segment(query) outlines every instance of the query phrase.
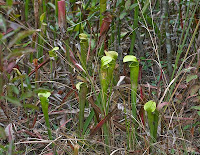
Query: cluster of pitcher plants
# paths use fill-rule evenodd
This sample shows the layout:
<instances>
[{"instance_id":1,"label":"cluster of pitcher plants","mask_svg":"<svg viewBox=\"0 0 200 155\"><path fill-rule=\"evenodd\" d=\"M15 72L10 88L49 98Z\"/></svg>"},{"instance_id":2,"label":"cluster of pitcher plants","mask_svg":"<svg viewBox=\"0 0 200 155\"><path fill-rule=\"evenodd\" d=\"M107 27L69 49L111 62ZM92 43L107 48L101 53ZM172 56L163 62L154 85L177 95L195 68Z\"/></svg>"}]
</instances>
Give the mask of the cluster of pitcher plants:
<instances>
[{"instance_id":1,"label":"cluster of pitcher plants","mask_svg":"<svg viewBox=\"0 0 200 155\"><path fill-rule=\"evenodd\" d=\"M166 19L168 18L167 9L163 3L164 7L161 25L165 25L159 29L151 16L151 1L124 1L118 0L115 5L120 10L118 15L109 10L108 6L111 2L105 0L93 1L89 0L84 2L71 0L68 2L74 4L71 12L77 18L75 23L72 17L67 15L66 10L67 4L65 0L54 0L32 1L32 8L29 0L24 0L24 3L10 0L6 0L6 2L0 2L0 10L9 17L5 17L0 13L0 107L8 118L10 118L7 110L8 102L13 104L18 107L17 114L23 111L23 117L27 118L26 127L34 128L38 119L38 113L43 113L43 117L48 138L51 144L46 147L52 149L52 154L59 154L56 143L58 135L54 132L53 127L58 131L69 122L66 122L59 127L52 126L50 119L51 102L55 93L52 89L67 86L59 81L58 77L59 71L64 72L67 76L70 86L66 87L70 89L56 110L63 106L73 93L78 104L77 109L77 114L78 120L75 124L76 128L72 130L77 139L74 143L69 140L67 144L71 147L74 155L91 146L87 146L85 141L97 138L100 138L103 144L105 154L111 154L114 135L112 135L113 124L118 128L125 132L125 150L128 151L136 150L142 140L149 153L156 153L157 136L159 126L163 132L163 121L162 119L166 109L161 112L160 110L171 102L178 86L175 85L180 75L190 71L190 67L186 72L182 69L187 59L188 54L194 42L200 24L200 20L197 21L187 50L182 63L179 68L176 74L181 54L185 46L193 21L188 19L191 14L191 19L196 19L195 14L197 10L199 1L186 4L186 20L189 24L185 33L187 23L183 26L181 10L179 13L182 28L181 39L184 41L180 43L174 65L172 65L171 51L172 51L169 39L169 30ZM145 98L142 86L139 84L142 78L141 59L134 54L134 49L141 45L140 41L136 42L136 38L143 36L139 32L139 23L144 23L143 27L148 30L144 35L149 35L158 64L160 70L158 74L160 79L157 85L157 90L160 89L161 82L164 72L160 61L161 47L157 48L157 44L154 40L157 36L159 45L163 44L162 39L166 34L166 39L167 62L167 68L171 81L164 92L162 97L156 100L151 95ZM124 17L130 15L125 12L130 12L134 9L134 13L129 14L134 17L131 27L130 25L131 33L122 32L120 26ZM9 148L0 145L3 150L7 149L9 154L13 153L12 151L14 139L9 127L9 132L5 133L2 127L0 127L0 137L6 138L9 137ZM128 52L123 53L119 47L113 48L115 44L120 45L123 36L130 37ZM12 8L16 5L24 5L22 15L15 14ZM122 124L116 121L114 117L118 114L125 120ZM98 19L95 25L89 23L91 19L96 17L98 13ZM34 10L34 20L30 22L30 9ZM199 78L195 75L185 81L188 83ZM127 86L124 91L118 91L122 85ZM159 9L159 2L155 2L155 8ZM190 5L195 6L190 15ZM62 94L67 90L63 90L57 94L58 96ZM24 20L25 26L20 22L19 18ZM152 36L150 29L154 30L154 38ZM30 27L30 23L34 23L33 28L27 28ZM194 106L193 109L200 110L198 106ZM45 71L46 78L40 71ZM20 72L23 65L24 73ZM63 68L57 65L64 64ZM117 24L113 23L115 17ZM72 35L75 40L70 40ZM170 102L163 102L164 99ZM32 136L33 134L26 132ZM76 78L73 77L74 73Z\"/></svg>"}]
</instances>

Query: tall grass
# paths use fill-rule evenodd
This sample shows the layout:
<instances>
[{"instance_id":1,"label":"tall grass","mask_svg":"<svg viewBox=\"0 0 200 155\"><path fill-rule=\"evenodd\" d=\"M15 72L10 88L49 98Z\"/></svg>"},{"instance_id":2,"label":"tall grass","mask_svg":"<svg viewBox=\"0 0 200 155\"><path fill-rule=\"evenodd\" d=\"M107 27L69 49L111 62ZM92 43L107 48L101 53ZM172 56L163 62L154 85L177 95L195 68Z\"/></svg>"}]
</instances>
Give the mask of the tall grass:
<instances>
[{"instance_id":1,"label":"tall grass","mask_svg":"<svg viewBox=\"0 0 200 155\"><path fill-rule=\"evenodd\" d=\"M139 13L139 5L136 3L138 3L136 0L134 4L136 5L136 6L134 10L134 15L132 28L133 30L131 37L131 43L130 50L130 54L133 54L134 46L135 46L136 34L138 26L139 18L138 19Z\"/></svg>"}]
</instances>

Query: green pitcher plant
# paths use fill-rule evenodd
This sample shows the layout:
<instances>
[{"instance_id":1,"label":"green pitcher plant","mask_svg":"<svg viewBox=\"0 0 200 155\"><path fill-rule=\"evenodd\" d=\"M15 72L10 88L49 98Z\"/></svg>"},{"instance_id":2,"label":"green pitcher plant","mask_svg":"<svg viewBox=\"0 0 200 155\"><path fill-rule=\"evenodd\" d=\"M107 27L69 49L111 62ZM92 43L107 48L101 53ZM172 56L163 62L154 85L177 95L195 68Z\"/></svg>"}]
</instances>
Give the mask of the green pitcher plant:
<instances>
[{"instance_id":1,"label":"green pitcher plant","mask_svg":"<svg viewBox=\"0 0 200 155\"><path fill-rule=\"evenodd\" d=\"M84 111L86 102L86 98L88 89L86 84L84 82L80 82L76 84L76 88L78 89L79 93L79 111L80 109L79 114L79 129L80 135L83 135L84 117Z\"/></svg>"},{"instance_id":2,"label":"green pitcher plant","mask_svg":"<svg viewBox=\"0 0 200 155\"><path fill-rule=\"evenodd\" d=\"M116 63L116 60L118 56L118 53L114 51L105 51L106 56L104 56L101 58L101 62L100 77L101 88L102 98L102 105L104 113L107 114L108 112L109 105L106 105L107 99L107 91L110 84L112 87L113 74Z\"/></svg>"},{"instance_id":3,"label":"green pitcher plant","mask_svg":"<svg viewBox=\"0 0 200 155\"><path fill-rule=\"evenodd\" d=\"M124 57L123 62L129 62L130 73L131 87L131 100L132 110L132 114L134 118L133 122L135 127L135 131L137 130L138 124L136 120L137 120L136 102L137 89L138 83L139 67L139 63L136 57L132 55L128 55Z\"/></svg>"},{"instance_id":4,"label":"green pitcher plant","mask_svg":"<svg viewBox=\"0 0 200 155\"><path fill-rule=\"evenodd\" d=\"M57 58L58 57L55 51L59 50L59 47L54 47L53 49L49 51L50 63L51 77L52 80L53 78L53 71L55 67Z\"/></svg>"},{"instance_id":5,"label":"green pitcher plant","mask_svg":"<svg viewBox=\"0 0 200 155\"><path fill-rule=\"evenodd\" d=\"M114 51L105 51L105 55L107 56L103 56L101 59L100 77L101 91L101 100L102 106L101 104L102 112L103 110L105 117L108 114L109 110L109 102L107 103L108 94L107 93L109 87L110 85L110 89L112 89L113 73L115 68L116 62L118 55L118 53ZM103 125L103 131L105 142L106 145L109 146L109 128L107 123ZM109 155L110 151L109 147L105 147L106 152L107 152Z\"/></svg>"},{"instance_id":6,"label":"green pitcher plant","mask_svg":"<svg viewBox=\"0 0 200 155\"><path fill-rule=\"evenodd\" d=\"M81 62L84 69L86 68L86 62L87 58L88 46L89 46L88 42L88 38L86 34L82 33L80 34L79 35L80 40L81 54Z\"/></svg>"},{"instance_id":7,"label":"green pitcher plant","mask_svg":"<svg viewBox=\"0 0 200 155\"><path fill-rule=\"evenodd\" d=\"M51 134L51 129L49 121L48 109L49 103L49 99L48 99L51 94L48 90L39 90L38 95L39 98L41 103L42 109L44 115L45 121L47 127L48 135L50 140L53 140L52 133ZM54 151L54 154L57 155L57 153L54 147L55 146L53 142L52 145Z\"/></svg>"},{"instance_id":8,"label":"green pitcher plant","mask_svg":"<svg viewBox=\"0 0 200 155\"><path fill-rule=\"evenodd\" d=\"M52 94L48 91L46 90L43 91L42 89L38 94L38 96L40 100L42 108L43 114L44 114L45 122L47 127L49 139L52 140L53 138L52 139L52 134L50 128L49 118L48 111L49 101L48 97Z\"/></svg>"},{"instance_id":9,"label":"green pitcher plant","mask_svg":"<svg viewBox=\"0 0 200 155\"><path fill-rule=\"evenodd\" d=\"M159 117L159 113L157 109L156 108L156 104L155 102L151 100L152 101L148 101L144 106L144 110L147 111L148 122L150 130L151 142L153 142L151 143L156 142L157 136L158 121Z\"/></svg>"}]
</instances>

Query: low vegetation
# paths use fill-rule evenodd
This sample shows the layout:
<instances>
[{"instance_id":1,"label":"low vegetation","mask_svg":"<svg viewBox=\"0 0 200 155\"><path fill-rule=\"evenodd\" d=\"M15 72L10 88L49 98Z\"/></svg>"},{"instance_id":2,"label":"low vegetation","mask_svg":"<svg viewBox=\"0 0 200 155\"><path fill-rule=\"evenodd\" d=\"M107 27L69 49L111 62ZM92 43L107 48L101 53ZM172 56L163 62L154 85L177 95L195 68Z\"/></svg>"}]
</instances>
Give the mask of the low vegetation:
<instances>
[{"instance_id":1,"label":"low vegetation","mask_svg":"<svg viewBox=\"0 0 200 155\"><path fill-rule=\"evenodd\" d=\"M200 33L199 29L200 19L200 0L187 1L147 0L120 0L112 1L100 0L70 1L60 0L26 0L22 1L0 0L0 138L0 154L44 154L48 155L55 154L175 154L200 154L200 103Z\"/></svg>"}]
</instances>

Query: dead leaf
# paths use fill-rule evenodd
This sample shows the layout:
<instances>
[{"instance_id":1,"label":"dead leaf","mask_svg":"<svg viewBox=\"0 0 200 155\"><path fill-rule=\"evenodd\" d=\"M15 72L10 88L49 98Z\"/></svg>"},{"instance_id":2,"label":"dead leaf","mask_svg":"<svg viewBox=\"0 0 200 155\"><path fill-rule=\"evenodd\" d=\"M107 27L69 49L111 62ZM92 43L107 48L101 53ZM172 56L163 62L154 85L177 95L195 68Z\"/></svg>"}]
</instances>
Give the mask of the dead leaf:
<instances>
[{"instance_id":1,"label":"dead leaf","mask_svg":"<svg viewBox=\"0 0 200 155\"><path fill-rule=\"evenodd\" d=\"M9 141L9 142L15 139L14 131L13 130L13 126L11 122L9 125L8 123L8 125L5 129L6 136L8 137Z\"/></svg>"}]
</instances>

